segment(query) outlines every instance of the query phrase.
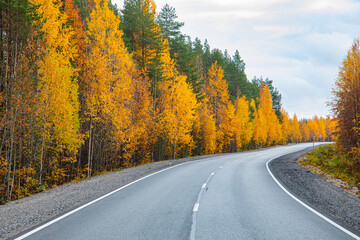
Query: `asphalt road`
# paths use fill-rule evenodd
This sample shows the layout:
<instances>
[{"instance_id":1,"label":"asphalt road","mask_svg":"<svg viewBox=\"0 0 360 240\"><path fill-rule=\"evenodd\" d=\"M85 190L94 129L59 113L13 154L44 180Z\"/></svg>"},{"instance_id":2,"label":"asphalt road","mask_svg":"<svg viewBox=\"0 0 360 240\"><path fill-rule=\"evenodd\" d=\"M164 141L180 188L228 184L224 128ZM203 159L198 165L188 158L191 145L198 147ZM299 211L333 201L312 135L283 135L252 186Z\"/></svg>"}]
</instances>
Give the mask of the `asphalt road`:
<instances>
[{"instance_id":1,"label":"asphalt road","mask_svg":"<svg viewBox=\"0 0 360 240\"><path fill-rule=\"evenodd\" d=\"M283 147L279 147L256 151L223 155L207 159L184 163L145 178L132 184L78 210L68 213L68 216L48 222L46 226L33 230L29 236L23 235L17 239L82 239L161 239L167 240L178 239L315 239L339 239L344 240L354 238L309 210L295 200L279 187L266 168L267 161L278 156L304 149L313 144L300 144Z\"/></svg>"}]
</instances>

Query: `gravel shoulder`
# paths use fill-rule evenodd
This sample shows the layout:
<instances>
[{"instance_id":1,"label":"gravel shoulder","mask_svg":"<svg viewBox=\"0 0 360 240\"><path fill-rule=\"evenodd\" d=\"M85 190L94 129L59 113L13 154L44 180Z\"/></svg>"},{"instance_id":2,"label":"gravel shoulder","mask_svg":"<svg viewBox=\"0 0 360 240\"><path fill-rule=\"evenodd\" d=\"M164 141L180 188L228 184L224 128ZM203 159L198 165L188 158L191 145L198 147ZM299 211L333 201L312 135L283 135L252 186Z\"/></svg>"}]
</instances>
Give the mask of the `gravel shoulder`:
<instances>
[{"instance_id":1,"label":"gravel shoulder","mask_svg":"<svg viewBox=\"0 0 360 240\"><path fill-rule=\"evenodd\" d=\"M15 201L0 206L0 239L6 239L11 238L24 231L35 227L41 223L55 218L110 192L117 189L145 176L165 168L190 161L219 156L220 155L206 155L174 160L161 161L126 169L120 171L98 176L75 183L65 184L53 189L46 191Z\"/></svg>"},{"instance_id":2,"label":"gravel shoulder","mask_svg":"<svg viewBox=\"0 0 360 240\"><path fill-rule=\"evenodd\" d=\"M269 165L270 169L277 179L292 193L300 199L324 215L341 225L352 231L358 235L360 235L360 198L354 196L348 193L326 181L320 176L312 173L308 170L299 166L296 162L298 159L313 148L309 148L295 153L285 155L272 161Z\"/></svg>"}]
</instances>

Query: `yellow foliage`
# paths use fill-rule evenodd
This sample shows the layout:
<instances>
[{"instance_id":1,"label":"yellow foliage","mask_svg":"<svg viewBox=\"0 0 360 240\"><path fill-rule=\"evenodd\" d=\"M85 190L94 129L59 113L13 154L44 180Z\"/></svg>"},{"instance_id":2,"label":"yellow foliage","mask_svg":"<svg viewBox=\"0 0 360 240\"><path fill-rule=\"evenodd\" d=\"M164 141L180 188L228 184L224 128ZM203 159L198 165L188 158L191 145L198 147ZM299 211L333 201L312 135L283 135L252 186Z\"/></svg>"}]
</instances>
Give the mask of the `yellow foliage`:
<instances>
[{"instance_id":1,"label":"yellow foliage","mask_svg":"<svg viewBox=\"0 0 360 240\"><path fill-rule=\"evenodd\" d=\"M291 137L292 129L292 125L290 124L290 120L288 115L283 108L282 110L281 108L282 120L282 124L281 124L283 135L282 139L284 144L286 144L290 141Z\"/></svg>"},{"instance_id":2,"label":"yellow foliage","mask_svg":"<svg viewBox=\"0 0 360 240\"><path fill-rule=\"evenodd\" d=\"M79 136L79 123L78 114L79 110L78 93L78 86L76 80L76 74L71 62L76 51L75 47L71 42L73 35L73 29L65 24L67 20L67 14L60 12L63 5L61 1L33 0L33 3L39 6L36 11L40 18L33 23L43 35L41 46L39 46L40 53L40 57L37 63L39 77L38 88L38 105L37 110L38 122L42 129L43 135L42 141L48 144L56 142L55 152L65 149L73 156L82 142Z\"/></svg>"},{"instance_id":3,"label":"yellow foliage","mask_svg":"<svg viewBox=\"0 0 360 240\"><path fill-rule=\"evenodd\" d=\"M220 65L217 62L213 63L208 72L208 76L204 91L209 101L210 112L211 112L214 118L216 127L217 152L227 151L227 148L231 142L234 134L234 128L232 122L235 113L235 109L231 102L229 98L228 88L228 84L224 78L224 72Z\"/></svg>"},{"instance_id":4,"label":"yellow foliage","mask_svg":"<svg viewBox=\"0 0 360 240\"><path fill-rule=\"evenodd\" d=\"M131 107L132 97L134 93L133 84L133 73L134 66L131 57L127 52L122 39L123 32L119 29L120 17L115 15L113 11L109 9L108 4L102 4L102 0L94 0L95 5L88 21L88 26L86 42L91 48L88 54L87 64L88 68L86 73L87 77L87 85L85 94L88 114L95 122L104 123L109 123L112 128L112 136L113 140L120 143L126 141L126 129L131 125Z\"/></svg>"},{"instance_id":5,"label":"yellow foliage","mask_svg":"<svg viewBox=\"0 0 360 240\"><path fill-rule=\"evenodd\" d=\"M164 45L165 45L164 50L160 56L163 81L159 88L161 95L159 100L160 106L160 124L163 133L165 133L169 142L169 148L168 152L172 152L173 157L176 158L177 155L183 148L190 152L194 148L194 143L191 134L192 129L195 118L195 112L197 103L195 94L194 94L191 86L186 81L186 76L178 75L174 62L170 57L169 48L167 44L167 40L165 40Z\"/></svg>"},{"instance_id":6,"label":"yellow foliage","mask_svg":"<svg viewBox=\"0 0 360 240\"><path fill-rule=\"evenodd\" d=\"M243 97L238 97L235 102L235 115L233 121L234 131L236 146L238 151L241 149L246 147L250 142L252 138L253 134L253 127L254 127L253 123L250 119L250 115L249 102L247 101L245 96L241 96Z\"/></svg>"},{"instance_id":7,"label":"yellow foliage","mask_svg":"<svg viewBox=\"0 0 360 240\"><path fill-rule=\"evenodd\" d=\"M262 146L266 144L268 134L267 129L268 129L267 124L266 118L262 110L260 108L256 110L254 114L254 130L253 139L256 144L262 147Z\"/></svg>"},{"instance_id":8,"label":"yellow foliage","mask_svg":"<svg viewBox=\"0 0 360 240\"><path fill-rule=\"evenodd\" d=\"M200 106L199 104L198 111L198 117L196 121L195 130L200 146L201 149L204 154L211 154L215 153L216 149L216 130L215 121L209 109L209 102L207 98L208 97L205 97L202 102Z\"/></svg>"},{"instance_id":9,"label":"yellow foliage","mask_svg":"<svg viewBox=\"0 0 360 240\"><path fill-rule=\"evenodd\" d=\"M305 143L306 142L310 141L311 135L310 136L310 131L307 124L308 123L302 122L300 124L300 129L302 137L302 139Z\"/></svg>"},{"instance_id":10,"label":"yellow foliage","mask_svg":"<svg viewBox=\"0 0 360 240\"><path fill-rule=\"evenodd\" d=\"M265 145L268 146L281 142L282 137L283 139L283 134L281 126L273 108L272 103L272 98L271 94L267 85L263 86L263 84L260 88L259 106L255 113L254 122L255 126L254 135L254 139L255 143L261 146Z\"/></svg>"}]
</instances>

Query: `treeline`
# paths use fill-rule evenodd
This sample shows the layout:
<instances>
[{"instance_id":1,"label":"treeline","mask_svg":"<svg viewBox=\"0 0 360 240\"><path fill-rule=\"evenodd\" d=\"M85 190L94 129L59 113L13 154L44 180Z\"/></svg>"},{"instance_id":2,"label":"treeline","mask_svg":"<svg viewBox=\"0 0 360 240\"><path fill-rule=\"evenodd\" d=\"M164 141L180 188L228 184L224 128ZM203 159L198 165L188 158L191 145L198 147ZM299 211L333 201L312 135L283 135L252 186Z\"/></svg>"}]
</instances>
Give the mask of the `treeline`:
<instances>
[{"instance_id":1,"label":"treeline","mask_svg":"<svg viewBox=\"0 0 360 240\"><path fill-rule=\"evenodd\" d=\"M349 182L353 182L356 186L360 184L360 104L360 44L359 39L356 39L344 59L339 71L333 90L333 97L330 103L334 115L337 122L337 126L335 131L336 149L335 157L341 168L341 171L351 178Z\"/></svg>"},{"instance_id":2,"label":"treeline","mask_svg":"<svg viewBox=\"0 0 360 240\"><path fill-rule=\"evenodd\" d=\"M177 22L175 10L166 4L157 15L155 3L150 0L125 0L123 10L119 11L109 2L98 0L2 0L0 4L1 75L0 92L0 201L4 203L66 182L79 180L99 173L159 160L205 154L237 151L310 140L311 135L315 134L318 140L330 140L333 127L331 119L317 118L298 121L296 114L291 119L281 107L281 95L269 79L255 78L249 82L244 72L245 64L237 50L232 57L226 52L211 48L205 40L203 45L199 39L192 40L180 32L183 23Z\"/></svg>"}]
</instances>

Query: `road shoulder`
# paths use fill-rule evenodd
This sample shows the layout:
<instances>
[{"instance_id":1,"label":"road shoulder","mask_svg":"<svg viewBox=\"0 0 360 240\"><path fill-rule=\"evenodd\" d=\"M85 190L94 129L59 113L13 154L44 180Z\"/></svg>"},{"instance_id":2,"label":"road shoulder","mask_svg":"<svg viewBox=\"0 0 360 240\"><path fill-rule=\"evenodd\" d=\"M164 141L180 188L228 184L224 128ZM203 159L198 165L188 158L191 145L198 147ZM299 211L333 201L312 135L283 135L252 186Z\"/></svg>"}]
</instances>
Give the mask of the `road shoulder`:
<instances>
[{"instance_id":1,"label":"road shoulder","mask_svg":"<svg viewBox=\"0 0 360 240\"><path fill-rule=\"evenodd\" d=\"M280 182L292 193L304 202L341 225L353 231L359 235L360 231L360 199L332 185L319 176L312 173L308 170L299 166L296 162L297 160L312 148L310 148L298 152L285 155L270 162L269 166L271 171Z\"/></svg>"}]
</instances>

